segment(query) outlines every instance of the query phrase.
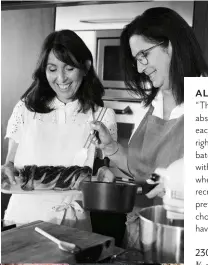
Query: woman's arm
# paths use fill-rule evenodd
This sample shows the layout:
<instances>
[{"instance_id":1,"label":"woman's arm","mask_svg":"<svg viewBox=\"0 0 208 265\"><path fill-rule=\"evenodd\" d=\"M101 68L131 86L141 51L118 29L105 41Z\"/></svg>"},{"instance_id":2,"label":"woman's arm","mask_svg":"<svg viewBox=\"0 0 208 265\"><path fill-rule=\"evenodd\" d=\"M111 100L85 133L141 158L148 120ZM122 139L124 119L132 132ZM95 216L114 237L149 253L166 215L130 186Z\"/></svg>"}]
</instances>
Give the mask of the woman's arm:
<instances>
[{"instance_id":1,"label":"woman's arm","mask_svg":"<svg viewBox=\"0 0 208 265\"><path fill-rule=\"evenodd\" d=\"M12 114L8 122L6 134L5 138L9 139L7 156L6 159L5 163L2 167L1 169L1 173L2 181L6 180L7 181L9 180L10 183L16 182L14 176L18 173L16 169L14 167L14 160L19 142L22 136L22 133L24 124L25 116L25 112L26 108L24 102L20 100L15 106L13 110Z\"/></svg>"},{"instance_id":2,"label":"woman's arm","mask_svg":"<svg viewBox=\"0 0 208 265\"><path fill-rule=\"evenodd\" d=\"M127 150L124 149L121 144L117 143L112 137L107 127L101 122L94 122L96 123L91 123L92 133L91 137L91 141L97 146L95 147L102 149L105 155L105 156L109 157L111 161L112 161L116 164L118 168L120 168L129 174L130 174L127 164ZM99 135L99 141L97 138L94 134L94 130L98 131Z\"/></svg>"},{"instance_id":3,"label":"woman's arm","mask_svg":"<svg viewBox=\"0 0 208 265\"><path fill-rule=\"evenodd\" d=\"M12 139L10 137L8 145L8 151L5 164L6 164L10 162L14 163L14 160L16 153L18 145L18 143L17 143Z\"/></svg>"},{"instance_id":4,"label":"woman's arm","mask_svg":"<svg viewBox=\"0 0 208 265\"><path fill-rule=\"evenodd\" d=\"M127 163L127 149L122 146L122 145L115 141L116 142L111 143L111 145L107 145L104 149L105 156L109 157L111 161L115 163L119 169L121 169L129 174L130 174Z\"/></svg>"},{"instance_id":5,"label":"woman's arm","mask_svg":"<svg viewBox=\"0 0 208 265\"><path fill-rule=\"evenodd\" d=\"M102 123L108 130L112 139L112 148L109 149L111 150L107 150L107 147L103 149L103 155L109 157L111 164L115 164L116 166L117 167L129 173L127 166L127 150L125 149L119 144L117 142L118 135L117 134L117 128L116 115L113 109L109 108L108 107L105 115L103 118Z\"/></svg>"},{"instance_id":6,"label":"woman's arm","mask_svg":"<svg viewBox=\"0 0 208 265\"><path fill-rule=\"evenodd\" d=\"M15 184L16 182L14 177L17 175L17 171L14 166L14 160L16 153L18 145L14 140L10 138L9 141L8 147L8 151L5 163L2 167L1 169L1 173L2 181L8 179L11 184Z\"/></svg>"}]
</instances>

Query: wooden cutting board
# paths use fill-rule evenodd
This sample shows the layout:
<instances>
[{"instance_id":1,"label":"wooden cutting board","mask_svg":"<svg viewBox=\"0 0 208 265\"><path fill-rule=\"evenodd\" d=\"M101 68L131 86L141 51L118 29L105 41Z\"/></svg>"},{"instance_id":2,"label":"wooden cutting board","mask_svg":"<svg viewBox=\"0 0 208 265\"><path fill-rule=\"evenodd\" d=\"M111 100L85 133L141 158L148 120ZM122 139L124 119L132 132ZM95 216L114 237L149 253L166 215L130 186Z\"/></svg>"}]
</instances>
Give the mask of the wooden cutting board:
<instances>
[{"instance_id":1,"label":"wooden cutting board","mask_svg":"<svg viewBox=\"0 0 208 265\"><path fill-rule=\"evenodd\" d=\"M81 231L77 229L40 221L37 221L32 223L13 229L2 232L1 241L1 262L4 263L68 263L72 264L79 263L92 263L104 259L113 255L114 245L114 240L113 238L85 231ZM64 251L60 250L56 244L35 231L35 226L40 228L61 240L73 243L80 247L81 251L76 254L71 254Z\"/></svg>"}]
</instances>

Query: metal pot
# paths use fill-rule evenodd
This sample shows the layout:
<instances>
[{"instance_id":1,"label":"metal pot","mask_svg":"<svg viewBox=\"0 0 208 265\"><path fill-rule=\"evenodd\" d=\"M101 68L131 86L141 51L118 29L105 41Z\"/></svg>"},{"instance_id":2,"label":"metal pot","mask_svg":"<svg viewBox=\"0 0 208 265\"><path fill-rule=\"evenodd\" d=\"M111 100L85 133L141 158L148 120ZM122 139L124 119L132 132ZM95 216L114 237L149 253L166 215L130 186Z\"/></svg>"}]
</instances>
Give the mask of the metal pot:
<instances>
[{"instance_id":1,"label":"metal pot","mask_svg":"<svg viewBox=\"0 0 208 265\"><path fill-rule=\"evenodd\" d=\"M174 263L184 263L184 220L171 220L166 218L167 211L161 206L154 206L152 207L145 208L140 211L139 220L140 237L139 237L141 249L144 254L144 262Z\"/></svg>"},{"instance_id":2,"label":"metal pot","mask_svg":"<svg viewBox=\"0 0 208 265\"><path fill-rule=\"evenodd\" d=\"M84 209L92 211L102 211L120 213L127 213L132 211L134 203L136 197L137 185L133 183L129 183L103 182L96 181L90 182L91 181L86 181L82 183L83 201L83 205Z\"/></svg>"}]
</instances>

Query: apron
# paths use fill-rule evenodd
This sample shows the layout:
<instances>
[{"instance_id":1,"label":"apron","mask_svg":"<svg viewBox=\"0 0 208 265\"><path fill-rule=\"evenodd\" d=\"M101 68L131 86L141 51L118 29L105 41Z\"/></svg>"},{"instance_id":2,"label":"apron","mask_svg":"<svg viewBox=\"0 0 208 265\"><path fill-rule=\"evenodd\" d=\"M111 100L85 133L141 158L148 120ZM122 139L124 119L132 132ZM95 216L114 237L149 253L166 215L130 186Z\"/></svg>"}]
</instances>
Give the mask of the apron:
<instances>
[{"instance_id":1,"label":"apron","mask_svg":"<svg viewBox=\"0 0 208 265\"><path fill-rule=\"evenodd\" d=\"M139 182L142 183L154 172L156 168L165 168L167 167L176 160L182 158L184 155L184 117L183 115L176 119L168 120L164 120L158 117L152 115L154 108L152 104L134 134L130 142L128 150L128 166L129 170L136 179L138 175L143 180ZM135 206L132 212L127 215L127 247L138 247L138 241L139 232L138 217L140 209L146 207L163 203L161 198L149 199L144 195L137 195L136 197Z\"/></svg>"},{"instance_id":2,"label":"apron","mask_svg":"<svg viewBox=\"0 0 208 265\"><path fill-rule=\"evenodd\" d=\"M59 124L47 123L35 118L35 113L33 118L27 121L25 125L23 134L17 150L14 163L17 168L21 168L25 165L33 165L42 166L46 165L57 166L68 166L72 165L75 154L80 151L89 133L89 121L91 118L90 114L80 114L86 116L79 122L73 122L66 124L64 120ZM38 220L48 221L54 223L67 225L84 230L91 230L91 226L89 213L82 210L82 195L81 191L70 191L67 195L57 194L44 194L44 190L42 194L12 194L8 207L5 213L5 224L14 223L20 225ZM92 144L88 151L88 155L93 157L93 159L88 159L93 162L95 148Z\"/></svg>"}]
</instances>

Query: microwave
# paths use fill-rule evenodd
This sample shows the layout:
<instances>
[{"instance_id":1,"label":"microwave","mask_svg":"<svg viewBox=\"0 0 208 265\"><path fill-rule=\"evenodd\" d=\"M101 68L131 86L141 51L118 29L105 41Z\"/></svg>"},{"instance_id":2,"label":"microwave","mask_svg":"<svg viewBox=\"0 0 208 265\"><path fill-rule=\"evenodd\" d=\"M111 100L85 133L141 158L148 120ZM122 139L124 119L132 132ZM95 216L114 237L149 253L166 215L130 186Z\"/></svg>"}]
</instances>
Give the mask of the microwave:
<instances>
[{"instance_id":1,"label":"microwave","mask_svg":"<svg viewBox=\"0 0 208 265\"><path fill-rule=\"evenodd\" d=\"M120 39L118 38L108 38L110 39L99 38L97 44L97 74L105 88L114 88L121 89L126 88L120 60Z\"/></svg>"},{"instance_id":2,"label":"microwave","mask_svg":"<svg viewBox=\"0 0 208 265\"><path fill-rule=\"evenodd\" d=\"M139 99L128 91L124 81L124 73L121 65L120 46L120 38L121 30L101 30L96 32L96 66L97 74L99 78L105 89L105 95L104 99L110 100L129 101L139 101Z\"/></svg>"}]
</instances>

